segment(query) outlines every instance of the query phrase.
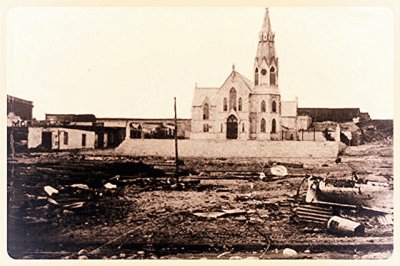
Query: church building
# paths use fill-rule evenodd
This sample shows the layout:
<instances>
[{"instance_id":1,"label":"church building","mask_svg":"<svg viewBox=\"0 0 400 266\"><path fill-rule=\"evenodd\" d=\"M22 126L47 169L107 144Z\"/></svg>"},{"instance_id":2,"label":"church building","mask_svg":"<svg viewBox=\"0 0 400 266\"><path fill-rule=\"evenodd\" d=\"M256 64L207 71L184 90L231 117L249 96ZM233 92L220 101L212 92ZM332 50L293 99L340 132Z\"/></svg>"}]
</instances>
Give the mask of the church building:
<instances>
[{"instance_id":1,"label":"church building","mask_svg":"<svg viewBox=\"0 0 400 266\"><path fill-rule=\"evenodd\" d=\"M298 108L297 98L293 101L282 101L279 85L279 62L275 48L274 33L271 28L268 7L265 12L263 24L259 36L257 51L254 60L253 81L238 73L233 66L230 74L221 86L209 88L195 86L195 90L192 105L191 139L211 139L272 140L297 139L297 132L301 129L306 129L311 123L311 116L299 117L297 113Z\"/></svg>"}]
</instances>

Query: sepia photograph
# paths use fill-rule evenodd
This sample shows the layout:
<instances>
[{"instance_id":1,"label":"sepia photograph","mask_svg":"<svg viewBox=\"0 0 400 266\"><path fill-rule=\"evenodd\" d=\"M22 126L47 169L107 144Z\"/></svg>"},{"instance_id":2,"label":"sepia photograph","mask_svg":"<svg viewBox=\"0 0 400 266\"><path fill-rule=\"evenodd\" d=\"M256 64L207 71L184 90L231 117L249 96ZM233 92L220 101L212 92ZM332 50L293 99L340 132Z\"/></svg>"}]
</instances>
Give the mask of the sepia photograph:
<instances>
[{"instance_id":1,"label":"sepia photograph","mask_svg":"<svg viewBox=\"0 0 400 266\"><path fill-rule=\"evenodd\" d=\"M350 5L282 6L265 1L265 5L231 6L50 5L11 5L2 17L5 77L4 104L7 97L5 145L4 179L6 256L12 261L41 260L359 260L390 261L394 253L394 137L396 58L397 5Z\"/></svg>"}]
</instances>

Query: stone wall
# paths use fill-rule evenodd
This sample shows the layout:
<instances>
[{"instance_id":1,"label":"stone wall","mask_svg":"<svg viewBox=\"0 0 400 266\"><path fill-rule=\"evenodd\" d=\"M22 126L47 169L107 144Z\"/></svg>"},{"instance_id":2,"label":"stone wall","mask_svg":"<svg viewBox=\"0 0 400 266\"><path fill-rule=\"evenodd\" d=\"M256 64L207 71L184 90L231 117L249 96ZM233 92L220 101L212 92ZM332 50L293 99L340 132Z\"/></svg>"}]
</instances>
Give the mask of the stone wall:
<instances>
[{"instance_id":1,"label":"stone wall","mask_svg":"<svg viewBox=\"0 0 400 266\"><path fill-rule=\"evenodd\" d=\"M179 140L178 144L179 150L179 156L184 157L206 157L210 158L223 157L227 158L240 157L277 158L333 158L337 156L339 148L339 144L335 142L297 141L266 141L254 140L250 141L246 140ZM127 139L114 151L118 154L122 154L136 156L174 156L174 140L160 139Z\"/></svg>"}]
</instances>

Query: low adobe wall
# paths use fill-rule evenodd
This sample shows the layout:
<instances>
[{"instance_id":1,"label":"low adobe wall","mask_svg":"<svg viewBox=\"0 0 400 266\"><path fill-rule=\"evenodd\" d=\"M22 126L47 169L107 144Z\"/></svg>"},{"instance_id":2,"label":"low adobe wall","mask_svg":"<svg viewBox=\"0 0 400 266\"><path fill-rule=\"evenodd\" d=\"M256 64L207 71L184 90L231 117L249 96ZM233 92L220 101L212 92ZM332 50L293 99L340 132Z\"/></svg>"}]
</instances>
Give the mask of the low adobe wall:
<instances>
[{"instance_id":1,"label":"low adobe wall","mask_svg":"<svg viewBox=\"0 0 400 266\"><path fill-rule=\"evenodd\" d=\"M51 149L58 150L81 149L85 148L88 149L95 149L95 132L83 130L74 129L57 127L46 127L48 128L40 127L29 127L28 132L28 149L32 149L37 148L42 144L42 132L51 132ZM82 147L82 135L86 135L86 145ZM65 136L64 133L68 133L68 140L65 144L64 139Z\"/></svg>"},{"instance_id":2,"label":"low adobe wall","mask_svg":"<svg viewBox=\"0 0 400 266\"><path fill-rule=\"evenodd\" d=\"M333 158L337 156L339 149L339 145L337 142L295 141L271 141L249 140L178 140L178 151L180 157L205 157L210 158L223 157L227 158L242 157L277 158ZM168 139L127 139L116 148L115 153L123 155L142 156L149 156L174 157L174 140Z\"/></svg>"}]
</instances>

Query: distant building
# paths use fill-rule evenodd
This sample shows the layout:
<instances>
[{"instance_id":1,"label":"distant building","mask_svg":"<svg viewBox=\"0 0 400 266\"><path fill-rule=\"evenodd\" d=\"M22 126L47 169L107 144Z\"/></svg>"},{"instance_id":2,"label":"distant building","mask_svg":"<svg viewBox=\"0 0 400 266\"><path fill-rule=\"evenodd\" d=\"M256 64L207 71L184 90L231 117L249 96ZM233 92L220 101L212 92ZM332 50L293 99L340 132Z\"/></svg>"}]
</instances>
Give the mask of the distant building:
<instances>
[{"instance_id":1,"label":"distant building","mask_svg":"<svg viewBox=\"0 0 400 266\"><path fill-rule=\"evenodd\" d=\"M64 129L73 129L94 132L94 148L112 148L118 146L124 140L128 138L156 138L163 139L173 138L175 130L174 119L154 118L156 119L130 118L97 118L92 114L45 114L45 121L36 121L32 124L32 128L40 128L48 131ZM190 131L190 119L178 119L178 138L188 138ZM70 137L71 139L76 137L80 138L80 136L75 134ZM38 142L36 139L34 147ZM34 135L30 135L32 138ZM55 143L53 146L57 146Z\"/></svg>"},{"instance_id":2,"label":"distant building","mask_svg":"<svg viewBox=\"0 0 400 266\"><path fill-rule=\"evenodd\" d=\"M231 73L220 87L206 88L196 86L192 106L191 139L247 139L270 140L296 139L298 127L297 100L291 101L282 101L279 86L279 63L275 48L275 35L271 28L268 8L266 10L263 23L259 36L258 46L254 62L254 82L238 73L233 65ZM309 122L304 119L300 122ZM307 124L301 127L308 127Z\"/></svg>"},{"instance_id":3,"label":"distant building","mask_svg":"<svg viewBox=\"0 0 400 266\"><path fill-rule=\"evenodd\" d=\"M45 114L45 120L49 122L51 124L69 124L78 122L82 125L84 124L81 124L85 122L89 123L86 125L90 125L95 122L96 122L96 118L95 115L91 114Z\"/></svg>"},{"instance_id":4,"label":"distant building","mask_svg":"<svg viewBox=\"0 0 400 266\"><path fill-rule=\"evenodd\" d=\"M28 128L33 118L32 119L33 102L19 98L13 96L7 95L7 153L10 154L14 152L22 152L26 151L27 142L28 136Z\"/></svg>"},{"instance_id":5,"label":"distant building","mask_svg":"<svg viewBox=\"0 0 400 266\"><path fill-rule=\"evenodd\" d=\"M104 125L104 127L110 127L119 128L124 130L122 139L129 138L173 138L175 129L174 122L174 118L97 118L96 121ZM178 138L189 138L190 132L190 128L191 120L179 118L177 121L178 130L177 133Z\"/></svg>"},{"instance_id":6,"label":"distant building","mask_svg":"<svg viewBox=\"0 0 400 266\"><path fill-rule=\"evenodd\" d=\"M359 108L298 108L298 97L293 101L282 101L279 85L279 63L275 48L275 35L271 28L268 7L265 12L263 24L259 36L258 45L253 67L254 81L250 80L236 71L234 65L230 74L220 87L199 87L196 83L192 104L191 139L212 139L273 140L325 140L328 134L326 129L319 131L311 124L316 122L331 121L336 122L333 132L337 131L336 123L351 121L357 122L371 119L367 113L362 113Z\"/></svg>"},{"instance_id":7,"label":"distant building","mask_svg":"<svg viewBox=\"0 0 400 266\"><path fill-rule=\"evenodd\" d=\"M19 98L13 96L7 95L7 125L8 127L15 126L20 126L25 124L26 125L28 120L29 121L33 119L32 118L33 102Z\"/></svg>"},{"instance_id":8,"label":"distant building","mask_svg":"<svg viewBox=\"0 0 400 266\"><path fill-rule=\"evenodd\" d=\"M30 127L28 131L28 149L35 149L43 151L60 150L83 149L95 149L95 132L93 131L74 129L70 128L56 127Z\"/></svg>"},{"instance_id":9,"label":"distant building","mask_svg":"<svg viewBox=\"0 0 400 266\"><path fill-rule=\"evenodd\" d=\"M362 113L359 108L298 108L298 115L307 116L312 117L313 122L322 122L327 121L340 122L344 122L356 120L365 121L370 120L368 113Z\"/></svg>"}]
</instances>

